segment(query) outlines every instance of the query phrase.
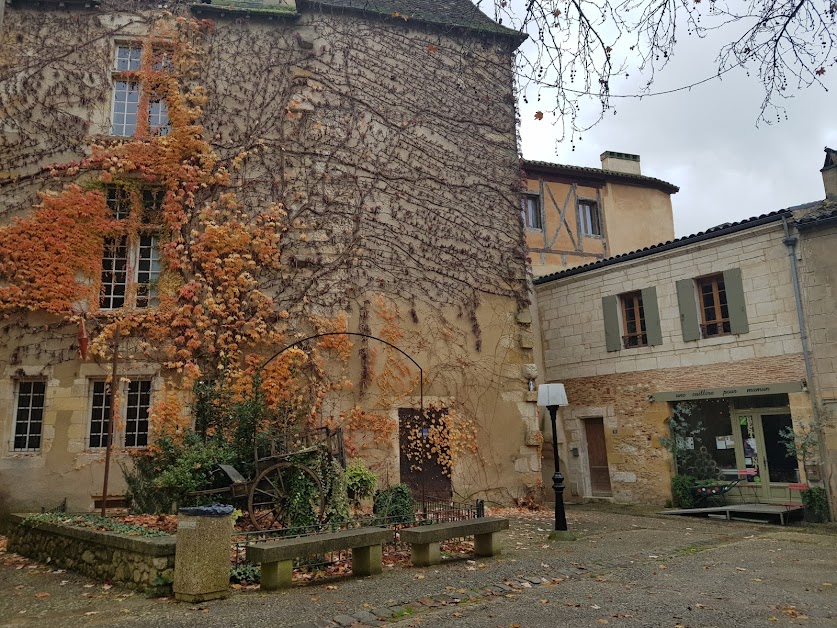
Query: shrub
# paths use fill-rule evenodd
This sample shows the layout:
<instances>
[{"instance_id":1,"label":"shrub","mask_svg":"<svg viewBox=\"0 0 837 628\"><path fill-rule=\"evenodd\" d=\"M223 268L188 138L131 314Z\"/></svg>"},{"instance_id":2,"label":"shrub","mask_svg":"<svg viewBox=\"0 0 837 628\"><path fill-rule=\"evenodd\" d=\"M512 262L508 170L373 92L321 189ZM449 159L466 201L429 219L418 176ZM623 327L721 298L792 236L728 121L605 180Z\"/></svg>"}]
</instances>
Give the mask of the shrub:
<instances>
[{"instance_id":1,"label":"shrub","mask_svg":"<svg viewBox=\"0 0 837 628\"><path fill-rule=\"evenodd\" d=\"M214 483L223 480L212 475L218 464L234 463L235 456L233 450L224 442L217 440L205 440L193 432L188 432L181 440L165 435L156 440L153 447L134 454L132 467L124 466L122 468L128 489L127 495L131 511L143 513L171 513L176 507L201 501L187 496L191 492L214 487Z\"/></svg>"},{"instance_id":2,"label":"shrub","mask_svg":"<svg viewBox=\"0 0 837 628\"><path fill-rule=\"evenodd\" d=\"M397 484L382 491L378 491L374 497L374 501L373 512L381 518L393 523L406 523L414 521L415 502L408 486L404 484Z\"/></svg>"},{"instance_id":3,"label":"shrub","mask_svg":"<svg viewBox=\"0 0 837 628\"><path fill-rule=\"evenodd\" d=\"M695 501L695 477L688 475L675 475L672 479L671 488L672 486L672 502L675 508L690 508L694 507Z\"/></svg>"},{"instance_id":4,"label":"shrub","mask_svg":"<svg viewBox=\"0 0 837 628\"><path fill-rule=\"evenodd\" d=\"M829 507L826 492L823 487L812 487L801 492L801 497L805 510L805 520L812 522L827 522L829 519Z\"/></svg>"},{"instance_id":5,"label":"shrub","mask_svg":"<svg viewBox=\"0 0 837 628\"><path fill-rule=\"evenodd\" d=\"M368 469L361 463L353 463L347 467L345 474L347 494L352 503L357 507L363 499L372 497L377 483L377 479L373 472Z\"/></svg>"},{"instance_id":6,"label":"shrub","mask_svg":"<svg viewBox=\"0 0 837 628\"><path fill-rule=\"evenodd\" d=\"M261 578L261 570L259 565L255 565L244 563L232 567L230 571L230 581L234 583L255 584L260 582Z\"/></svg>"}]
</instances>

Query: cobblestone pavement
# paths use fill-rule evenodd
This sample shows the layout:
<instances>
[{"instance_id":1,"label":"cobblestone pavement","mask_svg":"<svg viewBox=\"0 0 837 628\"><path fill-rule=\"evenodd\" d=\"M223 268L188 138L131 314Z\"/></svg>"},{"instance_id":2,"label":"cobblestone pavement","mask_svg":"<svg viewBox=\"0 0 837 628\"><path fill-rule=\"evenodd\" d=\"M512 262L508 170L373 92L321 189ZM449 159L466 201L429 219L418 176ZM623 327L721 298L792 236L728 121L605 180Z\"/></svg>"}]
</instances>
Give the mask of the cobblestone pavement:
<instances>
[{"instance_id":1,"label":"cobblestone pavement","mask_svg":"<svg viewBox=\"0 0 837 628\"><path fill-rule=\"evenodd\" d=\"M498 558L472 560L466 556L452 557L440 566L425 568L395 568L373 578L336 578L271 594L256 591L237 593L227 600L199 605L179 604L167 599L151 600L116 587L109 588L77 576L28 565L8 565L0 569L0 626L88 626L115 625L128 627L175 626L287 626L297 628L394 625L475 626L597 626L741 627L802 625L837 627L837 535L811 533L807 530L766 525L638 515L630 510L577 506L569 510L569 523L579 537L575 542L548 542L550 515L513 520L511 529L503 535L504 551Z\"/></svg>"}]
</instances>

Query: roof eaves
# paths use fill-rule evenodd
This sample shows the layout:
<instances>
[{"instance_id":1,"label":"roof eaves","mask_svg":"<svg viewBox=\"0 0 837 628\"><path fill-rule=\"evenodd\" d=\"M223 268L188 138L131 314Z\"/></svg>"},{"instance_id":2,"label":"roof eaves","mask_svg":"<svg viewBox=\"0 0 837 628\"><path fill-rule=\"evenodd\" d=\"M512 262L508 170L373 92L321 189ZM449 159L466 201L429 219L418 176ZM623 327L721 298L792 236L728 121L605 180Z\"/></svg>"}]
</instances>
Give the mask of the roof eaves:
<instances>
[{"instance_id":1,"label":"roof eaves","mask_svg":"<svg viewBox=\"0 0 837 628\"><path fill-rule=\"evenodd\" d=\"M380 18L399 20L436 27L460 30L483 36L493 36L500 37L514 44L515 49L527 39L528 35L498 24L483 14L474 6L475 13L479 13L480 18L474 21L452 18L442 13L438 15L424 15L412 14L407 11L395 11L390 7L380 7L372 0L364 0L353 5L352 0L298 0L297 6L301 8L306 6L334 11L348 12L374 16Z\"/></svg>"},{"instance_id":2,"label":"roof eaves","mask_svg":"<svg viewBox=\"0 0 837 628\"><path fill-rule=\"evenodd\" d=\"M787 208L734 223L729 223L701 232L620 255L608 258L584 265L536 278L532 281L536 286L601 268L671 250L683 247L692 244L720 237L782 220L783 217L793 216L793 212L804 209L808 209L817 205L819 201Z\"/></svg>"},{"instance_id":3,"label":"roof eaves","mask_svg":"<svg viewBox=\"0 0 837 628\"><path fill-rule=\"evenodd\" d=\"M660 179L652 177L596 168L552 163L540 161L522 160L521 164L524 170L539 170L571 177L581 174L604 181L610 181L656 188L673 195L679 191L679 187Z\"/></svg>"}]
</instances>

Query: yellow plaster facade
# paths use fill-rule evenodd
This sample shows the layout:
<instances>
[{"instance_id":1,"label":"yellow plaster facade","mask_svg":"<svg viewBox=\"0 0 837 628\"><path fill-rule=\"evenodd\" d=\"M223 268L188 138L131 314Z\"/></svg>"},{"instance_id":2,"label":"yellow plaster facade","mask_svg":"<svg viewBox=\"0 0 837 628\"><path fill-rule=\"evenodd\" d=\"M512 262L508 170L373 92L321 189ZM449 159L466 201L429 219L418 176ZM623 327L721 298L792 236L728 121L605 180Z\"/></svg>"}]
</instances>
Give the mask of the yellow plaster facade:
<instances>
[{"instance_id":1,"label":"yellow plaster facade","mask_svg":"<svg viewBox=\"0 0 837 628\"><path fill-rule=\"evenodd\" d=\"M522 167L526 176L526 196L538 199L540 220L527 218L524 199L524 224L529 255L534 276L538 277L674 239L674 232L671 197L679 188L661 180L641 175L639 156L609 151L602 154L603 169L588 168L523 160ZM593 217L588 213L590 205L595 208Z\"/></svg>"}]
</instances>

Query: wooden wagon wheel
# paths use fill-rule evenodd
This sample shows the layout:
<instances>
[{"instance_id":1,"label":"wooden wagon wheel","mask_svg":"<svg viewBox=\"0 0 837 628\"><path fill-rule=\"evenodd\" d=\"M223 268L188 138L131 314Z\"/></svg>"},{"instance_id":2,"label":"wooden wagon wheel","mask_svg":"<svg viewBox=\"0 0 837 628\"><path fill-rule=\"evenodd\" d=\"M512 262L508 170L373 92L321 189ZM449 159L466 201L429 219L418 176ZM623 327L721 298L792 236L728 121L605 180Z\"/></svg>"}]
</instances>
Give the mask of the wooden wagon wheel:
<instances>
[{"instance_id":1,"label":"wooden wagon wheel","mask_svg":"<svg viewBox=\"0 0 837 628\"><path fill-rule=\"evenodd\" d=\"M293 510L310 508L314 514L316 521L320 521L325 508L325 496L322 483L317 475L309 467L289 462L281 462L267 468L258 475L251 487L248 500L249 516L255 528L262 530L285 528L291 525L290 515ZM293 481L301 477L313 483L316 490L314 495L304 494L292 494ZM298 501L306 499L311 501L307 504Z\"/></svg>"}]
</instances>

